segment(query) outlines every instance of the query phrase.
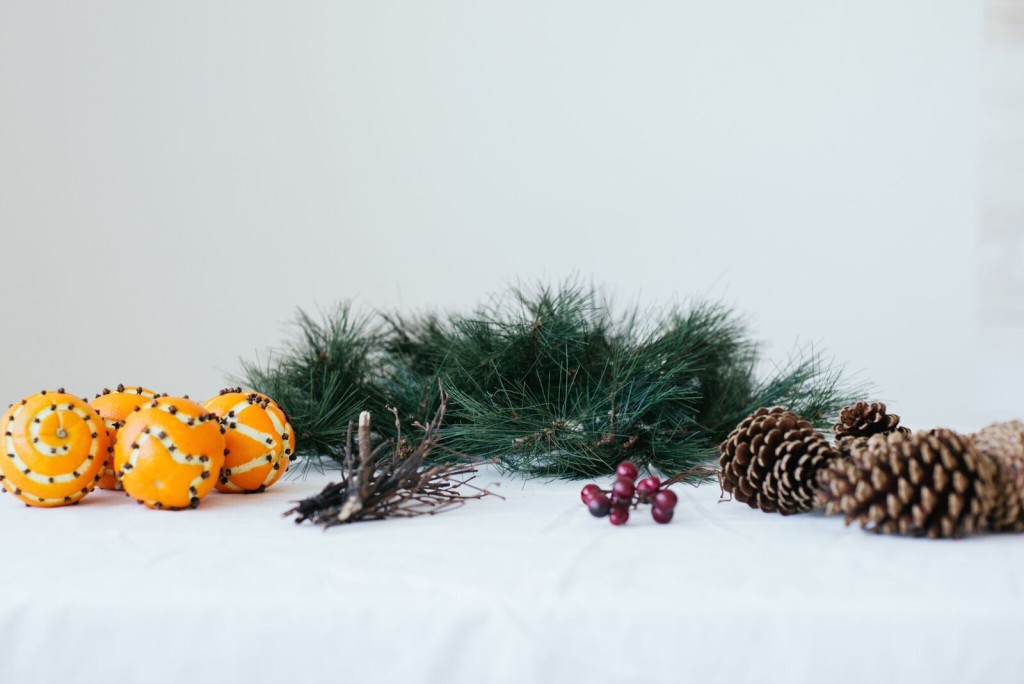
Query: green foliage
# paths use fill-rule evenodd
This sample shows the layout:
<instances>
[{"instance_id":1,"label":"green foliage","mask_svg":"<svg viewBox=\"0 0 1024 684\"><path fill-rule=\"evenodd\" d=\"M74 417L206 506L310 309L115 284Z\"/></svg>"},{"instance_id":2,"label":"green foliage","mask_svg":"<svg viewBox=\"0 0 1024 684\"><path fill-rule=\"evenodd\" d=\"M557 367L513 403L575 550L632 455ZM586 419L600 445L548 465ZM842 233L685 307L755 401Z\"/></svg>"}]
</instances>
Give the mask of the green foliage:
<instances>
[{"instance_id":1,"label":"green foliage","mask_svg":"<svg viewBox=\"0 0 1024 684\"><path fill-rule=\"evenodd\" d=\"M507 470L524 475L575 478L609 474L623 458L670 476L713 461L716 447L738 422L761 405L782 405L826 427L841 407L858 399L857 393L842 389L838 373L813 354L800 354L765 379L757 378L759 353L744 323L722 304L704 303L652 312L632 308L620 317L592 288L570 283L529 292L518 289L468 314L407 317L353 318L347 305L316 323L300 312L300 337L273 365L244 367L249 385L277 399L293 419L302 452L337 458L349 423L363 408L379 414L388 406L396 407L404 424L426 419L439 406L438 380L451 397L441 445L449 458L494 458Z\"/></svg>"},{"instance_id":2,"label":"green foliage","mask_svg":"<svg viewBox=\"0 0 1024 684\"><path fill-rule=\"evenodd\" d=\"M339 458L345 443L349 423L361 410L381 402L380 385L381 349L383 341L380 325L372 317L354 315L350 304L346 303L323 315L319 322L300 309L295 322L298 334L286 348L273 352L266 363L242 362L243 384L276 400L287 414L295 432L297 453L302 456Z\"/></svg>"}]
</instances>

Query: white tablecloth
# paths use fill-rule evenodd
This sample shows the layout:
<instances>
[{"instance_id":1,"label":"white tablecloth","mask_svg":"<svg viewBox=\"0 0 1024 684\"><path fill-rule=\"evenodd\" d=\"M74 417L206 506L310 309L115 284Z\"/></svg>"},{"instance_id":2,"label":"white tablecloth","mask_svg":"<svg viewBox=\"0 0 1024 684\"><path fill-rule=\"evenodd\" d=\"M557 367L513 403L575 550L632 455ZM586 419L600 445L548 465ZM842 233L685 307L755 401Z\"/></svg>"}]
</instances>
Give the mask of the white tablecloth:
<instances>
[{"instance_id":1,"label":"white tablecloth","mask_svg":"<svg viewBox=\"0 0 1024 684\"><path fill-rule=\"evenodd\" d=\"M588 515L577 497L581 484L504 479L489 470L480 482L498 482L506 500L482 500L441 516L350 525L325 531L280 517L291 501L314 493L328 480L321 475L283 481L261 496L210 495L196 511L157 513L112 492L96 492L77 506L54 510L28 509L8 495L0 499L0 683L67 681L76 683L161 682L588 682L869 682L877 679L910 682L1022 681L1024 670L1024 536L991 536L954 542L879 537L843 527L840 520L815 514L787 517L763 514L738 503L719 503L718 486L682 487L676 521L661 527L642 514L620 529Z\"/></svg>"}]
</instances>

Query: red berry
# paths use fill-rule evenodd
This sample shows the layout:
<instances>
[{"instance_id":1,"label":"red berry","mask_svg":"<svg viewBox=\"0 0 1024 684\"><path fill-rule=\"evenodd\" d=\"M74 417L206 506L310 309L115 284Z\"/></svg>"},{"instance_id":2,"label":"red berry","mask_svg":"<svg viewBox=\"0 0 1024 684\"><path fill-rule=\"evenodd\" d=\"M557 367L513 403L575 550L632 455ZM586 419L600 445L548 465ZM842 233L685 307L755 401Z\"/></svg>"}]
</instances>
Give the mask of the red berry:
<instances>
[{"instance_id":1,"label":"red berry","mask_svg":"<svg viewBox=\"0 0 1024 684\"><path fill-rule=\"evenodd\" d=\"M609 517L611 524L618 526L626 523L629 518L629 509L625 506L618 505L613 507Z\"/></svg>"},{"instance_id":2,"label":"red berry","mask_svg":"<svg viewBox=\"0 0 1024 684\"><path fill-rule=\"evenodd\" d=\"M674 510L665 510L656 506L651 508L652 517L656 523L663 524L669 523L672 519L674 514Z\"/></svg>"},{"instance_id":3,"label":"red berry","mask_svg":"<svg viewBox=\"0 0 1024 684\"><path fill-rule=\"evenodd\" d=\"M588 504L592 498L601 492L600 488L595 484L587 484L581 491L581 499L584 504Z\"/></svg>"},{"instance_id":4,"label":"red berry","mask_svg":"<svg viewBox=\"0 0 1024 684\"><path fill-rule=\"evenodd\" d=\"M660 485L660 480L656 477L651 476L639 481L636 487L636 490L642 500L646 501L651 497L655 495Z\"/></svg>"},{"instance_id":5,"label":"red berry","mask_svg":"<svg viewBox=\"0 0 1024 684\"><path fill-rule=\"evenodd\" d=\"M591 498L587 505L590 513L596 517L603 517L609 514L611 507L611 503L606 495L600 492L592 498Z\"/></svg>"},{"instance_id":6,"label":"red berry","mask_svg":"<svg viewBox=\"0 0 1024 684\"><path fill-rule=\"evenodd\" d=\"M613 498L621 502L631 502L635 489L633 481L626 479L618 479L614 484L612 488L612 494Z\"/></svg>"},{"instance_id":7,"label":"red berry","mask_svg":"<svg viewBox=\"0 0 1024 684\"><path fill-rule=\"evenodd\" d=\"M618 478L626 479L634 482L637 478L639 473L637 466L630 461L624 461L619 464L616 470L616 474Z\"/></svg>"},{"instance_id":8,"label":"red berry","mask_svg":"<svg viewBox=\"0 0 1024 684\"><path fill-rule=\"evenodd\" d=\"M678 501L678 498L674 491L670 490L662 490L654 497L654 506L666 511L671 511L675 508Z\"/></svg>"}]
</instances>

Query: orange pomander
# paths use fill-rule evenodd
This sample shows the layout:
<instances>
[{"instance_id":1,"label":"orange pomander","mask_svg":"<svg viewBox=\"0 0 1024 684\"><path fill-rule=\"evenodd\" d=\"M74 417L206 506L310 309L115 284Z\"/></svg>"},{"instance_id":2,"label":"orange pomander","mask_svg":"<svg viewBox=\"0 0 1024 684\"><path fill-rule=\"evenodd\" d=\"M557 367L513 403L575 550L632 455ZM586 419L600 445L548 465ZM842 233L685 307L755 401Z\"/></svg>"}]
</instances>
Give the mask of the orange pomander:
<instances>
[{"instance_id":1,"label":"orange pomander","mask_svg":"<svg viewBox=\"0 0 1024 684\"><path fill-rule=\"evenodd\" d=\"M103 420L110 437L112 445L116 440L116 433L126 419L134 410L150 403L158 395L154 392L143 387L129 387L119 384L114 391L106 389L89 402ZM120 488L113 465L113 453L105 463L98 485L101 489L112 490Z\"/></svg>"},{"instance_id":2,"label":"orange pomander","mask_svg":"<svg viewBox=\"0 0 1024 684\"><path fill-rule=\"evenodd\" d=\"M53 507L76 503L95 487L108 454L109 442L107 431L100 417L86 402L60 389L55 392L44 391L13 404L0 420L4 430L4 456L0 457L0 480L5 488L27 504L42 507Z\"/></svg>"},{"instance_id":3,"label":"orange pomander","mask_svg":"<svg viewBox=\"0 0 1024 684\"><path fill-rule=\"evenodd\" d=\"M115 468L125 492L149 508L178 510L197 507L202 499L211 491L221 472L225 456L225 444L223 430L216 416L189 399L163 396L155 398L143 407L134 411L119 429L114 450Z\"/></svg>"},{"instance_id":4,"label":"orange pomander","mask_svg":"<svg viewBox=\"0 0 1024 684\"><path fill-rule=\"evenodd\" d=\"M225 430L227 453L224 470L216 486L218 490L226 492L261 492L275 483L287 469L295 449L295 434L281 408L270 397L254 392L245 392L238 388L223 390L219 396L204 402L204 408L219 416Z\"/></svg>"}]
</instances>

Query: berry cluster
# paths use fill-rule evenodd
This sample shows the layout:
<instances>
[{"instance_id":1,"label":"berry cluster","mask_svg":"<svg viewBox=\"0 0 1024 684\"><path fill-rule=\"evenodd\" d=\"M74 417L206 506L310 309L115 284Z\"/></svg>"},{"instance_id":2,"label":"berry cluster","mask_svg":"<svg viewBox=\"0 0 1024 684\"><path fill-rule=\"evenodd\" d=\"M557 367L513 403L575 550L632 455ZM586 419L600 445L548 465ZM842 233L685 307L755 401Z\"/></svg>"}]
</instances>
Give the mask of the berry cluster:
<instances>
[{"instance_id":1,"label":"berry cluster","mask_svg":"<svg viewBox=\"0 0 1024 684\"><path fill-rule=\"evenodd\" d=\"M639 472L637 466L629 461L623 461L616 469L617 479L610 490L603 490L594 484L588 484L581 490L581 499L595 518L608 516L612 525L623 525L629 520L630 508L636 509L641 503L652 505L652 517L659 525L671 522L678 499L676 493L663 486L658 477L650 476L637 482Z\"/></svg>"}]
</instances>

